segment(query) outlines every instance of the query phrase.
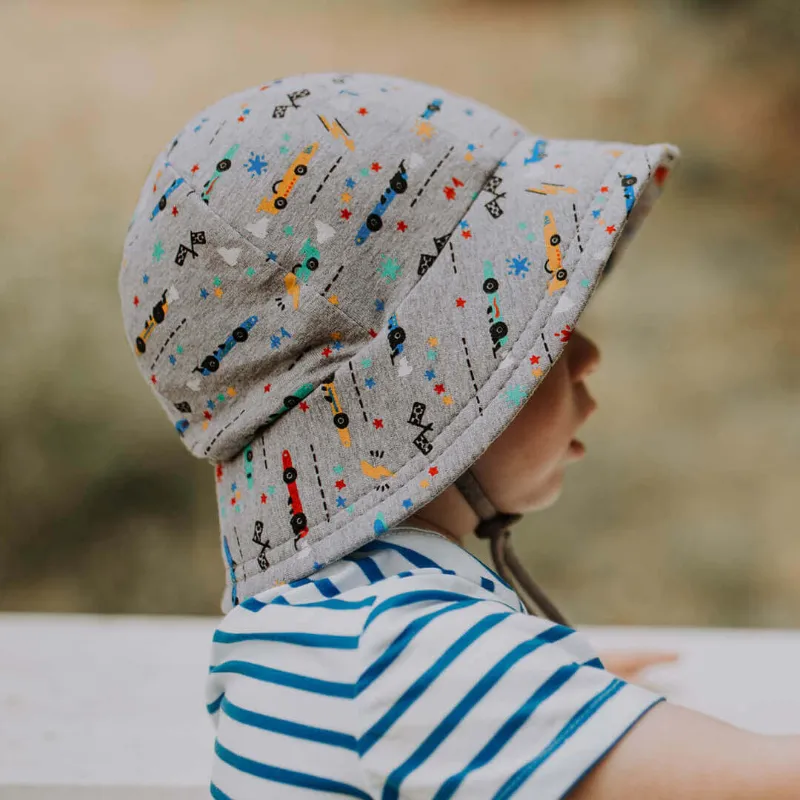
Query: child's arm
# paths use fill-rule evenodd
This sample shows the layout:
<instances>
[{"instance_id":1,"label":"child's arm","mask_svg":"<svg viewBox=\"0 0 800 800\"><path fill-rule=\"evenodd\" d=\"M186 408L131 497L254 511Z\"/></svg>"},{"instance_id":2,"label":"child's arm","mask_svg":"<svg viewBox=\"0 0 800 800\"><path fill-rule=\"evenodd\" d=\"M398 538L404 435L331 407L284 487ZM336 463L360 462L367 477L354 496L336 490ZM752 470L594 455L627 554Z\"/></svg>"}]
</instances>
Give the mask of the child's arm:
<instances>
[{"instance_id":1,"label":"child's arm","mask_svg":"<svg viewBox=\"0 0 800 800\"><path fill-rule=\"evenodd\" d=\"M765 736L743 730L703 714L665 701L648 711L568 795L569 800L640 800L644 798L651 800L754 800L796 800L800 795L800 736Z\"/></svg>"}]
</instances>

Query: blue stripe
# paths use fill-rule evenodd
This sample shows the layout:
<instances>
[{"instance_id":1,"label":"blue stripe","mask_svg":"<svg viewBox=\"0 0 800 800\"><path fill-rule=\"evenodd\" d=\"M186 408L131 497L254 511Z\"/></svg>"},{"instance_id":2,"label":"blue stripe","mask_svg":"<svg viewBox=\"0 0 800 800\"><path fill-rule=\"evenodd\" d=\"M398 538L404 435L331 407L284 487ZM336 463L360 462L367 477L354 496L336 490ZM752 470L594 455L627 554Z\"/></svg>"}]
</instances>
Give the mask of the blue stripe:
<instances>
[{"instance_id":1,"label":"blue stripe","mask_svg":"<svg viewBox=\"0 0 800 800\"><path fill-rule=\"evenodd\" d=\"M553 753L557 750L609 700L615 695L627 684L623 681L615 678L612 682L579 709L562 729L538 755L514 773L498 791L492 800L504 800L512 796L524 781Z\"/></svg>"},{"instance_id":2,"label":"blue stripe","mask_svg":"<svg viewBox=\"0 0 800 800\"><path fill-rule=\"evenodd\" d=\"M412 772L419 767L452 732L462 720L508 672L512 665L531 652L544 645L552 642L552 628L536 637L521 643L509 652L484 675L464 696L417 748L407 760L388 775L384 788L383 800L396 800L399 796L400 783ZM556 633L561 638L574 631L566 627ZM513 612L506 612L503 616L511 616ZM508 733L503 741L509 737Z\"/></svg>"},{"instance_id":3,"label":"blue stripe","mask_svg":"<svg viewBox=\"0 0 800 800\"><path fill-rule=\"evenodd\" d=\"M384 579L385 577L375 561L369 557L357 558L351 555L343 558L343 560L355 563L361 570L369 582L371 584Z\"/></svg>"},{"instance_id":4,"label":"blue stripe","mask_svg":"<svg viewBox=\"0 0 800 800\"><path fill-rule=\"evenodd\" d=\"M312 647L338 649L358 649L359 636L352 636L325 634L317 634L293 631L287 632L264 632L230 633L217 629L214 634L212 641L227 644L248 641L269 641L286 643L306 647Z\"/></svg>"},{"instance_id":5,"label":"blue stripe","mask_svg":"<svg viewBox=\"0 0 800 800\"><path fill-rule=\"evenodd\" d=\"M269 603L272 605L277 605L286 606L291 605L287 599L284 595L278 595Z\"/></svg>"},{"instance_id":6,"label":"blue stripe","mask_svg":"<svg viewBox=\"0 0 800 800\"><path fill-rule=\"evenodd\" d=\"M240 723L261 729L288 736L355 751L356 747L356 740L355 736L337 731L303 724L256 712L241 707L229 701L227 697L222 700L221 708L226 715Z\"/></svg>"},{"instance_id":7,"label":"blue stripe","mask_svg":"<svg viewBox=\"0 0 800 800\"><path fill-rule=\"evenodd\" d=\"M210 793L213 800L233 800L233 799L221 791L212 781L210 784Z\"/></svg>"},{"instance_id":8,"label":"blue stripe","mask_svg":"<svg viewBox=\"0 0 800 800\"><path fill-rule=\"evenodd\" d=\"M259 600L253 596L248 598L240 604L240 607L252 612L256 612L259 611L267 605L267 604Z\"/></svg>"},{"instance_id":9,"label":"blue stripe","mask_svg":"<svg viewBox=\"0 0 800 800\"><path fill-rule=\"evenodd\" d=\"M359 753L362 757L376 743L408 708L418 699L443 671L477 639L509 616L511 612L501 612L484 617L464 633L410 686L384 715L368 730L360 737L358 745Z\"/></svg>"},{"instance_id":10,"label":"blue stripe","mask_svg":"<svg viewBox=\"0 0 800 800\"><path fill-rule=\"evenodd\" d=\"M513 736L542 702L552 696L581 666L576 663L571 663L561 667L542 684L518 710L508 718L489 741L465 768L449 777L435 794L433 800L448 800L457 790L467 775L489 763Z\"/></svg>"},{"instance_id":11,"label":"blue stripe","mask_svg":"<svg viewBox=\"0 0 800 800\"><path fill-rule=\"evenodd\" d=\"M471 599L468 595L444 590L416 590L395 595L378 604L369 615L364 625L363 631L381 614L392 609L412 604L431 600L446 601L453 600L457 601Z\"/></svg>"},{"instance_id":12,"label":"blue stripe","mask_svg":"<svg viewBox=\"0 0 800 800\"><path fill-rule=\"evenodd\" d=\"M289 603L287 600L286 604L294 608L323 608L331 610L355 610L366 607L371 606L375 603L377 596L373 595L359 600L344 600L337 598L307 602Z\"/></svg>"},{"instance_id":13,"label":"blue stripe","mask_svg":"<svg viewBox=\"0 0 800 800\"><path fill-rule=\"evenodd\" d=\"M329 578L322 578L312 582L322 595L328 598L334 597L340 593L340 591Z\"/></svg>"},{"instance_id":14,"label":"blue stripe","mask_svg":"<svg viewBox=\"0 0 800 800\"><path fill-rule=\"evenodd\" d=\"M223 691L218 698L211 703L206 706L208 714L212 715L218 711L220 707L222 701L225 695Z\"/></svg>"},{"instance_id":15,"label":"blue stripe","mask_svg":"<svg viewBox=\"0 0 800 800\"><path fill-rule=\"evenodd\" d=\"M355 695L357 696L369 686L395 661L416 635L429 623L438 617L449 612L462 609L479 602L476 598L471 600L460 601L417 618L405 628L372 664L364 670L356 683Z\"/></svg>"},{"instance_id":16,"label":"blue stripe","mask_svg":"<svg viewBox=\"0 0 800 800\"><path fill-rule=\"evenodd\" d=\"M354 689L353 684L323 680L244 661L234 660L224 662L210 669L209 673L230 673L239 674L259 680L327 696L352 698Z\"/></svg>"},{"instance_id":17,"label":"blue stripe","mask_svg":"<svg viewBox=\"0 0 800 800\"><path fill-rule=\"evenodd\" d=\"M215 753L223 761L241 772L287 785L302 787L322 792L326 792L360 798L364 800L372 800L371 796L355 786L309 774L286 769L266 764L247 758L227 749L216 740L215 745Z\"/></svg>"},{"instance_id":18,"label":"blue stripe","mask_svg":"<svg viewBox=\"0 0 800 800\"><path fill-rule=\"evenodd\" d=\"M363 552L369 552L391 550L397 552L403 556L416 567L421 568L439 568L441 566L423 554L416 551L408 547L382 540L374 540L362 546L359 550Z\"/></svg>"},{"instance_id":19,"label":"blue stripe","mask_svg":"<svg viewBox=\"0 0 800 800\"><path fill-rule=\"evenodd\" d=\"M482 575L481 579L481 586L489 591L494 592L495 590L495 585L493 581L483 576Z\"/></svg>"},{"instance_id":20,"label":"blue stripe","mask_svg":"<svg viewBox=\"0 0 800 800\"><path fill-rule=\"evenodd\" d=\"M290 588L295 588L312 583L310 579L306 577L293 581L288 584Z\"/></svg>"},{"instance_id":21,"label":"blue stripe","mask_svg":"<svg viewBox=\"0 0 800 800\"><path fill-rule=\"evenodd\" d=\"M590 666L595 667L601 669L605 669L604 665L598 656L583 663L586 666Z\"/></svg>"}]
</instances>

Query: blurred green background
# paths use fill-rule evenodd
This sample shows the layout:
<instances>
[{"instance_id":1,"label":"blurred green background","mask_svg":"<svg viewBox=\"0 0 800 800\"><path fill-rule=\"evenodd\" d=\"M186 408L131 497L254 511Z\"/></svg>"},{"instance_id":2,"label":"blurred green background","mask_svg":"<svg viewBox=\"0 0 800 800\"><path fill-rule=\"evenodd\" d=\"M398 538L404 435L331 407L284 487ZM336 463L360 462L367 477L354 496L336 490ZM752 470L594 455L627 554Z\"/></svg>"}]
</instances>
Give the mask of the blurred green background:
<instances>
[{"instance_id":1,"label":"blurred green background","mask_svg":"<svg viewBox=\"0 0 800 800\"><path fill-rule=\"evenodd\" d=\"M800 624L800 414L800 167L800 4L792 0L746 2L329 2L5 2L0 5L0 127L2 267L0 271L0 379L4 401L0 421L0 610L218 613L225 573L219 547L213 467L187 453L139 373L123 334L117 278L126 228L143 180L155 156L192 115L228 93L302 71L371 71L423 80L492 104L544 136L676 143L684 154L656 208L581 319L581 329L601 347L602 366L587 382L600 407L581 432L589 453L569 469L561 500L548 510L526 516L513 534L518 553L571 619L584 623L793 626ZM482 542L472 541L472 551L490 563Z\"/></svg>"}]
</instances>

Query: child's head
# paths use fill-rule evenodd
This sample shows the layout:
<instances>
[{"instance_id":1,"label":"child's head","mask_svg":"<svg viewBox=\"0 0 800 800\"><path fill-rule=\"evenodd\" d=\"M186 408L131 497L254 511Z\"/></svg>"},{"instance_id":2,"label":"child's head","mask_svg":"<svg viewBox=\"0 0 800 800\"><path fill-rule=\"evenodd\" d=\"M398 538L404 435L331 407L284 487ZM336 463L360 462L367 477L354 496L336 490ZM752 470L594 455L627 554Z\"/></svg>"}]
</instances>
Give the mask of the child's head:
<instances>
[{"instance_id":1,"label":"child's head","mask_svg":"<svg viewBox=\"0 0 800 800\"><path fill-rule=\"evenodd\" d=\"M474 469L499 504L526 510L552 502L560 484L567 446L592 404L582 384L598 353L574 328L621 237L644 215L677 153L672 146L547 139L476 100L424 84L382 75L304 74L247 89L217 101L190 120L157 157L140 195L126 239L119 283L126 334L139 368L190 453L213 463L228 587L222 609L276 582L304 577L406 520Z\"/></svg>"}]
</instances>

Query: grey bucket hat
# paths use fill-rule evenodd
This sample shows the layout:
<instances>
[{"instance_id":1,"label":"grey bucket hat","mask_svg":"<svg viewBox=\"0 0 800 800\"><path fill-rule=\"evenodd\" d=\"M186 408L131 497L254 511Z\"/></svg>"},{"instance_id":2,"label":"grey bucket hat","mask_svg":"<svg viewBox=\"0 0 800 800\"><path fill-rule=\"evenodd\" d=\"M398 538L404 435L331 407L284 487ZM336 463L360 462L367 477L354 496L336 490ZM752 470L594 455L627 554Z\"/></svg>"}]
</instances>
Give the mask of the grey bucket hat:
<instances>
[{"instance_id":1,"label":"grey bucket hat","mask_svg":"<svg viewBox=\"0 0 800 800\"><path fill-rule=\"evenodd\" d=\"M516 415L555 363L612 257L648 210L679 151L669 144L637 145L613 142L547 139L481 103L423 83L375 74L302 74L232 94L198 113L158 155L145 182L126 235L119 281L125 331L137 364L190 453L214 463L226 583L222 611L275 584L302 579L392 528L455 482L483 521L477 535L490 536L497 570L510 583L505 567L519 565L501 545L517 515L496 514L469 469ZM548 617L558 613L536 598Z\"/></svg>"}]
</instances>

